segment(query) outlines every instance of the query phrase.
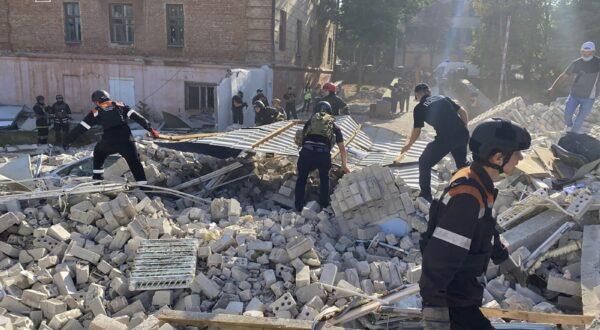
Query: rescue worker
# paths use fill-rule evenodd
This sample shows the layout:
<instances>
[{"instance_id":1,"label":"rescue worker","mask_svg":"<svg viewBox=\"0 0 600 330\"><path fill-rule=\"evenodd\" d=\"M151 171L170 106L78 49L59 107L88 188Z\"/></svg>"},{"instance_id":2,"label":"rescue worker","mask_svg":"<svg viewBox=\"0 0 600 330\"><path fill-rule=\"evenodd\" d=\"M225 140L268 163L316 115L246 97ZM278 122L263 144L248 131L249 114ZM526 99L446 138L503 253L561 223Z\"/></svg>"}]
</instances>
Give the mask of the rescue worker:
<instances>
[{"instance_id":1,"label":"rescue worker","mask_svg":"<svg viewBox=\"0 0 600 330\"><path fill-rule=\"evenodd\" d=\"M287 114L285 110L281 105L281 100L277 98L274 98L272 101L272 107L276 109L283 117L283 120L288 120Z\"/></svg>"},{"instance_id":2,"label":"rescue worker","mask_svg":"<svg viewBox=\"0 0 600 330\"><path fill-rule=\"evenodd\" d=\"M325 101L329 103L332 109L332 114L335 116L341 115L339 114L348 115L349 113L349 109L347 105L336 93L336 86L329 82L323 85L323 89L326 94L320 101ZM318 102L315 108L315 113L319 111Z\"/></svg>"},{"instance_id":3,"label":"rescue worker","mask_svg":"<svg viewBox=\"0 0 600 330\"><path fill-rule=\"evenodd\" d=\"M312 116L305 124L300 137L300 141L296 141L301 147L297 164L297 168L298 176L295 188L295 207L297 211L301 211L305 204L305 188L310 171L315 169L319 170L320 184L319 203L322 208L328 207L330 203L329 198L329 174L332 164L330 151L336 143L340 151L343 173L350 173L347 164L347 152L345 147L342 133L340 128L336 125L331 106L327 101L320 101L316 107L317 111Z\"/></svg>"},{"instance_id":4,"label":"rescue worker","mask_svg":"<svg viewBox=\"0 0 600 330\"><path fill-rule=\"evenodd\" d=\"M36 117L36 126L38 138L36 143L39 145L48 143L49 127L50 123L49 120L49 116L50 108L44 104L45 99L42 95L36 97L36 104L32 107Z\"/></svg>"},{"instance_id":5,"label":"rescue worker","mask_svg":"<svg viewBox=\"0 0 600 330\"><path fill-rule=\"evenodd\" d=\"M409 82L407 81L403 81L401 85L399 87L399 96L400 108L401 112L409 112L409 107L410 97L411 87Z\"/></svg>"},{"instance_id":6,"label":"rescue worker","mask_svg":"<svg viewBox=\"0 0 600 330\"><path fill-rule=\"evenodd\" d=\"M55 133L56 145L63 145L63 134L66 140L69 130L69 123L71 112L70 108L68 104L64 102L63 96L59 94L60 95L56 95L56 102L51 106L50 113L52 116Z\"/></svg>"},{"instance_id":7,"label":"rescue worker","mask_svg":"<svg viewBox=\"0 0 600 330\"><path fill-rule=\"evenodd\" d=\"M256 93L258 93L253 97L252 102L253 106L254 105L256 101L260 101L264 104L263 105L268 107L269 105L269 103L266 97L263 93L263 90L261 89L257 89Z\"/></svg>"},{"instance_id":8,"label":"rescue worker","mask_svg":"<svg viewBox=\"0 0 600 330\"><path fill-rule=\"evenodd\" d=\"M73 142L75 139L95 125L102 125L103 131L103 135L100 141L96 145L93 152L93 179L102 181L104 172L103 166L104 162L109 155L117 153L121 155L126 161L136 181L143 184L147 183L143 167L141 163L127 119L132 119L145 129L149 131L153 138L159 138L158 132L152 128L150 123L133 109L122 103L112 101L108 92L101 90L97 90L91 95L91 99L95 106L73 130L69 134L65 147L67 149L69 143Z\"/></svg>"},{"instance_id":9,"label":"rescue worker","mask_svg":"<svg viewBox=\"0 0 600 330\"><path fill-rule=\"evenodd\" d=\"M308 111L309 108L312 100L312 92L310 86L309 88L309 84L307 84L304 89L303 94L303 100L304 102L301 111L302 112Z\"/></svg>"},{"instance_id":10,"label":"rescue worker","mask_svg":"<svg viewBox=\"0 0 600 330\"><path fill-rule=\"evenodd\" d=\"M232 105L233 123L243 125L243 110L248 107L248 104L243 101L243 93L242 91L238 91L238 93L232 97Z\"/></svg>"},{"instance_id":11,"label":"rescue worker","mask_svg":"<svg viewBox=\"0 0 600 330\"><path fill-rule=\"evenodd\" d=\"M418 138L425 123L432 125L436 132L435 140L428 144L419 159L419 174L420 196L430 202L432 198L431 191L431 169L445 156L450 152L453 156L457 169L467 166L467 145L469 138L469 132L467 128L468 118L467 111L446 96L432 96L428 84L420 83L415 88L415 99L420 102L415 106L413 115L414 119L413 129L409 140L401 150L402 154L407 153Z\"/></svg>"},{"instance_id":12,"label":"rescue worker","mask_svg":"<svg viewBox=\"0 0 600 330\"><path fill-rule=\"evenodd\" d=\"M257 101L254 103L255 117L255 126L261 126L271 124L275 122L281 121L285 120L283 116L279 111L272 107L265 106L262 101Z\"/></svg>"},{"instance_id":13,"label":"rescue worker","mask_svg":"<svg viewBox=\"0 0 600 330\"><path fill-rule=\"evenodd\" d=\"M526 129L508 120L493 118L483 122L474 129L469 145L474 161L469 167L462 168L454 174L449 184L440 197L431 204L427 231L421 235L420 247L423 255L422 274L419 283L423 304L423 319L426 329L495 329L480 311L485 284L485 275L490 259L509 277L524 285L528 274L516 264L500 241L495 218L492 214L492 208L498 192L493 183L501 178L501 173L512 174L519 161L523 159L521 151L530 148L531 138Z\"/></svg>"},{"instance_id":14,"label":"rescue worker","mask_svg":"<svg viewBox=\"0 0 600 330\"><path fill-rule=\"evenodd\" d=\"M296 109L296 95L293 91L293 87L288 87L288 91L284 94L283 98L285 101L285 107L286 117L289 119L298 119Z\"/></svg>"}]
</instances>

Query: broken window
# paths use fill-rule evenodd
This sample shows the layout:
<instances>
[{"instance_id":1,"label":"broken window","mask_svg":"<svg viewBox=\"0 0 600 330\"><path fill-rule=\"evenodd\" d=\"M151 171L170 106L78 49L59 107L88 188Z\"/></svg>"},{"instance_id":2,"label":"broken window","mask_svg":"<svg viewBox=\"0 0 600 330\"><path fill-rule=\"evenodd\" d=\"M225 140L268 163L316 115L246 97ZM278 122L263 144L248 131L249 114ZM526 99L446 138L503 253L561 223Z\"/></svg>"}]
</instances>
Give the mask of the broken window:
<instances>
[{"instance_id":1,"label":"broken window","mask_svg":"<svg viewBox=\"0 0 600 330\"><path fill-rule=\"evenodd\" d=\"M286 47L286 36L287 30L286 32L287 19L287 15L285 11L281 10L280 11L279 32L279 50L281 51L285 51Z\"/></svg>"},{"instance_id":2,"label":"broken window","mask_svg":"<svg viewBox=\"0 0 600 330\"><path fill-rule=\"evenodd\" d=\"M81 31L80 12L78 3L64 3L65 31L65 41L68 43L81 43Z\"/></svg>"},{"instance_id":3,"label":"broken window","mask_svg":"<svg viewBox=\"0 0 600 330\"><path fill-rule=\"evenodd\" d=\"M167 20L167 45L171 47L183 47L184 43L184 24L183 5L179 4L166 4Z\"/></svg>"},{"instance_id":4,"label":"broken window","mask_svg":"<svg viewBox=\"0 0 600 330\"><path fill-rule=\"evenodd\" d=\"M185 100L186 110L191 111L210 112L214 112L215 106L215 90L214 86L204 84L192 83L185 83Z\"/></svg>"},{"instance_id":5,"label":"broken window","mask_svg":"<svg viewBox=\"0 0 600 330\"><path fill-rule=\"evenodd\" d=\"M130 44L134 43L134 29L133 6L130 4L110 4L110 29L111 43Z\"/></svg>"}]
</instances>

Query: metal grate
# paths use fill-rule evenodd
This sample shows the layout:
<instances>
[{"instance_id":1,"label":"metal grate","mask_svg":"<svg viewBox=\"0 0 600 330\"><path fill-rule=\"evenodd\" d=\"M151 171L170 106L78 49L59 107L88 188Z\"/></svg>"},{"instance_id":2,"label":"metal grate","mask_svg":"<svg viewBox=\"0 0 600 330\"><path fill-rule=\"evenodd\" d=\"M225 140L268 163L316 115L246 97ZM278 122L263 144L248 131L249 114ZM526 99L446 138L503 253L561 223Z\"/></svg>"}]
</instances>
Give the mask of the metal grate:
<instances>
[{"instance_id":1,"label":"metal grate","mask_svg":"<svg viewBox=\"0 0 600 330\"><path fill-rule=\"evenodd\" d=\"M198 239L153 239L149 240L142 240L133 264L133 269L130 276L129 283L129 289L133 291L146 290L161 290L168 289L189 288L195 277L197 256L198 243Z\"/></svg>"}]
</instances>

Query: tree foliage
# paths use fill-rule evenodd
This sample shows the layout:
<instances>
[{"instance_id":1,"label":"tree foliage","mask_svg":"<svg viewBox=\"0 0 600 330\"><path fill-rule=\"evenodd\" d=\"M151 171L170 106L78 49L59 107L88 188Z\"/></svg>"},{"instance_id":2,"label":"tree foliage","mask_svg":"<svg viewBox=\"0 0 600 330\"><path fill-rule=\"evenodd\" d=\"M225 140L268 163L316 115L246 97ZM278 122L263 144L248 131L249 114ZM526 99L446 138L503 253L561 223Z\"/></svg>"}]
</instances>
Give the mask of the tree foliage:
<instances>
[{"instance_id":1,"label":"tree foliage","mask_svg":"<svg viewBox=\"0 0 600 330\"><path fill-rule=\"evenodd\" d=\"M399 23L404 21L415 15L424 5L430 2L430 0L343 0L341 4L337 21L339 28L337 37L338 47L338 55L342 58L356 61L360 65L368 64L379 65L391 65L390 59L396 44L396 40L399 36Z\"/></svg>"}]
</instances>

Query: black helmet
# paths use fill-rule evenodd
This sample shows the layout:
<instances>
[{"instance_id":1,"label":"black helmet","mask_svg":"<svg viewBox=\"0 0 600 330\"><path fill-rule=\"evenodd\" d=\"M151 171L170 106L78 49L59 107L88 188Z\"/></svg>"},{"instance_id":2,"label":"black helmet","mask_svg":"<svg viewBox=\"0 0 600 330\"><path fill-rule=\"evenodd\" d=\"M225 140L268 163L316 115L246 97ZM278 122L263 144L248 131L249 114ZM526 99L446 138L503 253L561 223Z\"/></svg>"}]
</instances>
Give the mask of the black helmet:
<instances>
[{"instance_id":1,"label":"black helmet","mask_svg":"<svg viewBox=\"0 0 600 330\"><path fill-rule=\"evenodd\" d=\"M243 97L244 94L240 89L237 94L241 97Z\"/></svg>"},{"instance_id":2,"label":"black helmet","mask_svg":"<svg viewBox=\"0 0 600 330\"><path fill-rule=\"evenodd\" d=\"M96 90L91 96L92 101L95 102L104 102L110 100L110 96L108 92L104 90Z\"/></svg>"},{"instance_id":3,"label":"black helmet","mask_svg":"<svg viewBox=\"0 0 600 330\"><path fill-rule=\"evenodd\" d=\"M498 169L502 174L504 165L508 162L512 153L516 151L529 149L531 142L531 137L527 130L518 124L505 119L497 118L492 118L482 122L474 129L469 142L469 148L473 155L474 160L482 162L492 167ZM494 164L489 164L488 160L490 156L500 151L504 156L504 163L501 167Z\"/></svg>"},{"instance_id":4,"label":"black helmet","mask_svg":"<svg viewBox=\"0 0 600 330\"><path fill-rule=\"evenodd\" d=\"M60 98L61 100L65 98L60 94L59 94L57 95L56 96L56 97L57 102Z\"/></svg>"},{"instance_id":5,"label":"black helmet","mask_svg":"<svg viewBox=\"0 0 600 330\"><path fill-rule=\"evenodd\" d=\"M315 110L316 114L318 112L325 112L329 114L332 114L332 108L329 102L325 101L321 101L317 103Z\"/></svg>"},{"instance_id":6,"label":"black helmet","mask_svg":"<svg viewBox=\"0 0 600 330\"><path fill-rule=\"evenodd\" d=\"M265 108L265 106L263 102L259 100L257 101L255 101L253 105L255 107L259 107L261 110Z\"/></svg>"},{"instance_id":7,"label":"black helmet","mask_svg":"<svg viewBox=\"0 0 600 330\"><path fill-rule=\"evenodd\" d=\"M36 97L36 101L39 102L45 101L43 100L46 98L43 98L45 97L40 95Z\"/></svg>"}]
</instances>

